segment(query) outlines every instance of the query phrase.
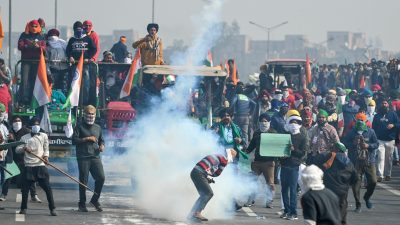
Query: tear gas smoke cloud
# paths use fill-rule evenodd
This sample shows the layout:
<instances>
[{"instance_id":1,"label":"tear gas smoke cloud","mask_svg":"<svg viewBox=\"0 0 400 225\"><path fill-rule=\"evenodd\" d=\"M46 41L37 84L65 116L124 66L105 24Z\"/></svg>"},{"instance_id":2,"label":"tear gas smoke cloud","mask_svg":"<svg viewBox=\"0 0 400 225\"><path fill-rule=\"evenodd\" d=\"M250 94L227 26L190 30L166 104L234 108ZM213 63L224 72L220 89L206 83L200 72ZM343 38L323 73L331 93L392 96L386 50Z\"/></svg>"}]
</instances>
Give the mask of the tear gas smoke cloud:
<instances>
[{"instance_id":1,"label":"tear gas smoke cloud","mask_svg":"<svg viewBox=\"0 0 400 225\"><path fill-rule=\"evenodd\" d=\"M187 117L187 105L190 89L195 85L196 79L186 78L177 79L176 83L172 88L164 89L160 100L154 100L152 108L147 114L142 116L131 128L128 136L132 136L129 140L125 140L128 147L128 154L118 162L131 167L133 176L137 183L136 200L136 205L147 210L153 216L175 220L184 220L198 196L197 192L190 178L190 171L199 160L209 154L226 151L218 144L218 140L214 132L205 129L192 119ZM219 36L220 30L216 29L216 24L220 21L219 17L224 0L210 1L203 9L201 16L194 18L194 25L199 28L191 48L173 60L173 64L187 64L198 65L204 58L214 42ZM206 209L207 216L215 217L227 217L226 209L233 206L233 196L238 197L242 194L246 194L256 185L249 185L250 181L244 180L233 173L233 169L228 166L212 187L215 194Z\"/></svg>"}]
</instances>

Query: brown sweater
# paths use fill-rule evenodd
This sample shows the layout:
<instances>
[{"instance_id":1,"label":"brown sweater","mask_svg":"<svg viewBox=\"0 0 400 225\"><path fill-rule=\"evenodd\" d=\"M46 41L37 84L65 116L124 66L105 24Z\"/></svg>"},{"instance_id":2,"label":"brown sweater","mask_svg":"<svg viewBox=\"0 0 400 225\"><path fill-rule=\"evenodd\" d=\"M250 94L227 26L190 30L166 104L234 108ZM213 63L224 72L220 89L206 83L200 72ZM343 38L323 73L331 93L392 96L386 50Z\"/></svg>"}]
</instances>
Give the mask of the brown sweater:
<instances>
[{"instance_id":1,"label":"brown sweater","mask_svg":"<svg viewBox=\"0 0 400 225\"><path fill-rule=\"evenodd\" d=\"M148 65L162 65L164 64L163 57L163 45L161 39L156 36L152 37L149 35L145 36L147 37L141 39L137 41L132 44L133 48L135 49L139 48L140 49L141 57L141 61L143 66Z\"/></svg>"}]
</instances>

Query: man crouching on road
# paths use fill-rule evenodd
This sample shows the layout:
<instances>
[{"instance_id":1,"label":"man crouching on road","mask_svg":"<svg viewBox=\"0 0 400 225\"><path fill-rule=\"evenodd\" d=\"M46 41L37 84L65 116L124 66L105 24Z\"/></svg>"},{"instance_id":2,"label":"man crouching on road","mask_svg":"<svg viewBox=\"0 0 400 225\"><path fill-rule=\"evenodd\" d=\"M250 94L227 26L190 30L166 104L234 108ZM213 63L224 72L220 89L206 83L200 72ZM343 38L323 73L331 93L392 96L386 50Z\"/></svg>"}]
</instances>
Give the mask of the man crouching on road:
<instances>
[{"instance_id":1,"label":"man crouching on road","mask_svg":"<svg viewBox=\"0 0 400 225\"><path fill-rule=\"evenodd\" d=\"M102 135L102 131L100 126L94 123L96 115L96 107L89 105L84 108L84 119L83 123L77 125L74 130L72 140L76 147L76 154L79 172L79 181L87 186L88 181L89 171L95 181L95 186L94 193L89 203L94 206L97 211L101 212L103 210L99 202L100 196L105 179L103 167L100 156L100 153L104 151L104 140ZM79 211L84 212L88 212L86 205L86 188L80 185L79 188Z\"/></svg>"},{"instance_id":2,"label":"man crouching on road","mask_svg":"<svg viewBox=\"0 0 400 225\"><path fill-rule=\"evenodd\" d=\"M234 158L236 157L237 153L234 149L226 149L227 156L216 154L209 155L205 157L199 162L196 165L191 172L190 176L200 196L197 200L193 206L188 219L192 221L197 222L208 221L208 219L202 216L201 212L205 207L209 201L213 196L213 192L210 186L210 183L214 183L214 180L210 177L218 177L222 172L228 163L232 163Z\"/></svg>"},{"instance_id":3,"label":"man crouching on road","mask_svg":"<svg viewBox=\"0 0 400 225\"><path fill-rule=\"evenodd\" d=\"M25 145L21 145L16 148L16 153L20 154L24 153L24 164L25 166L22 173L22 198L20 214L26 214L28 197L29 191L33 183L38 182L41 188L45 191L51 216L57 216L55 209L54 200L49 180L49 174L47 169L44 163L48 164L49 150L49 145L48 136L44 133L40 132L40 122L38 118L32 118L32 126L31 133L26 134L21 137L21 141L25 142ZM37 158L34 154L42 158L42 159Z\"/></svg>"}]
</instances>

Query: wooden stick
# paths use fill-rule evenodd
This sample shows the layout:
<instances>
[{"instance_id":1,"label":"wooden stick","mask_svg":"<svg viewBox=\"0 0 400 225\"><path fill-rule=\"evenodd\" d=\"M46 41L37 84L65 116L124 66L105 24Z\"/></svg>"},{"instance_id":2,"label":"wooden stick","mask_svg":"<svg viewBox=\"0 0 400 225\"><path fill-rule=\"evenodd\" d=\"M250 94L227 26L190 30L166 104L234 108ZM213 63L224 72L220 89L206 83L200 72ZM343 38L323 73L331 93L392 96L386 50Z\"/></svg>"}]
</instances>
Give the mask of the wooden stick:
<instances>
[{"instance_id":1,"label":"wooden stick","mask_svg":"<svg viewBox=\"0 0 400 225\"><path fill-rule=\"evenodd\" d=\"M78 180L72 176L62 170L54 165L48 162L46 163L43 158L42 158L35 154L31 152L27 152L30 154L34 156L39 159L47 165L48 165L58 171L72 180L82 186L96 195L99 195L91 189L86 185L82 183Z\"/></svg>"}]
</instances>

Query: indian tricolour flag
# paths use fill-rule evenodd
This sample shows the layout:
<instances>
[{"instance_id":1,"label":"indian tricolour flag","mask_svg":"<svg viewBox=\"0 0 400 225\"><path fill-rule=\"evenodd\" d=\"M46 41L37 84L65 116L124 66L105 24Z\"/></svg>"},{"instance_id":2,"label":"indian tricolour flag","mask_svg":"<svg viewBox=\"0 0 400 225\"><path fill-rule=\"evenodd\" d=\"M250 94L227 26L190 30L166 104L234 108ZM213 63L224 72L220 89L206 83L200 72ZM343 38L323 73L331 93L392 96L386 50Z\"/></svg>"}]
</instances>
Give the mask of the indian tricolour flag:
<instances>
[{"instance_id":1,"label":"indian tricolour flag","mask_svg":"<svg viewBox=\"0 0 400 225\"><path fill-rule=\"evenodd\" d=\"M210 50L209 50L207 54L207 57L205 61L205 65L209 67L213 67L213 65L212 54Z\"/></svg>"},{"instance_id":2,"label":"indian tricolour flag","mask_svg":"<svg viewBox=\"0 0 400 225\"><path fill-rule=\"evenodd\" d=\"M73 79L71 83L71 91L68 97L66 102L63 107L64 108L71 106L71 107L78 106L79 102L79 98L81 85L82 81L82 74L84 57L83 56L83 50L79 60L79 61L74 72L74 74Z\"/></svg>"},{"instance_id":3,"label":"indian tricolour flag","mask_svg":"<svg viewBox=\"0 0 400 225\"><path fill-rule=\"evenodd\" d=\"M33 93L33 107L36 108L40 106L42 106L50 102L51 102L51 89L49 83L48 83L46 66L44 57L43 52L42 50L41 52L36 79L35 82Z\"/></svg>"},{"instance_id":4,"label":"indian tricolour flag","mask_svg":"<svg viewBox=\"0 0 400 225\"><path fill-rule=\"evenodd\" d=\"M41 107L39 106L44 106L43 116L42 117L40 125L47 133L52 133L50 119L46 104L50 103L51 101L51 89L49 83L48 84L46 65L42 49L41 51L39 62L38 69L33 92L33 102L32 104L34 108Z\"/></svg>"},{"instance_id":5,"label":"indian tricolour flag","mask_svg":"<svg viewBox=\"0 0 400 225\"><path fill-rule=\"evenodd\" d=\"M128 75L127 75L120 93L120 98L123 98L130 95L130 92L132 88L135 76L136 78L138 73L140 68L141 68L141 62L140 58L141 58L139 49L137 49L133 60L129 70Z\"/></svg>"}]
</instances>

